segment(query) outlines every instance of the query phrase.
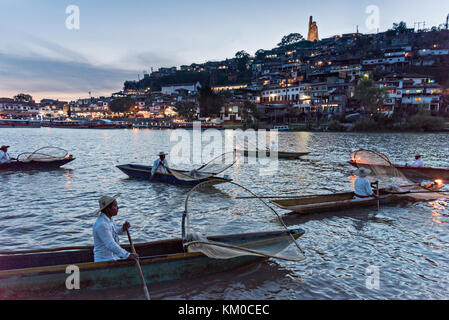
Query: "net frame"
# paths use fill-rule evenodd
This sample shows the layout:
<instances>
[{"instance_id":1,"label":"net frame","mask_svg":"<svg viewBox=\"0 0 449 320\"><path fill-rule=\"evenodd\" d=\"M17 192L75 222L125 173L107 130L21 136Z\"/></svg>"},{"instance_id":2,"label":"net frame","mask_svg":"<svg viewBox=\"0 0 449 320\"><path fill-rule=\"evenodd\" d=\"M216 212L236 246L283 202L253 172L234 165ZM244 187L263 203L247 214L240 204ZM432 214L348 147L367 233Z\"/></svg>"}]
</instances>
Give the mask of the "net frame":
<instances>
[{"instance_id":1,"label":"net frame","mask_svg":"<svg viewBox=\"0 0 449 320\"><path fill-rule=\"evenodd\" d=\"M179 180L188 181L196 181L206 179L217 175L225 171L234 165L237 160L235 151L224 153L208 162L200 167L200 168L189 171L182 171L174 169L168 168L169 172ZM215 164L218 159L225 160L227 155L233 154L232 164L227 164L223 166L218 168L218 169L213 167L219 164Z\"/></svg>"},{"instance_id":2,"label":"net frame","mask_svg":"<svg viewBox=\"0 0 449 320\"><path fill-rule=\"evenodd\" d=\"M291 259L277 255L270 254L244 247L236 246L225 243L218 242L207 239L196 239L191 237L191 234L186 233L186 228L188 229L190 224L189 219L189 200L192 194L198 189L203 188L209 184L213 184L217 180L211 180L199 184L191 189L186 196L185 207L182 217L182 241L184 250L191 252L200 252L211 258L220 259L228 259L240 256L250 255L251 256L258 256L296 262L302 261L306 258L304 252L295 239L279 214L263 200L253 192L247 188L237 183L230 181L229 184L234 185L244 190L252 195L264 204L269 210L273 212L283 228L286 235L285 238L290 237L289 241L293 242L298 250L301 256L299 259ZM221 256L216 256L217 252L219 252ZM283 248L279 253L285 250L287 248Z\"/></svg>"},{"instance_id":3,"label":"net frame","mask_svg":"<svg viewBox=\"0 0 449 320\"><path fill-rule=\"evenodd\" d=\"M43 147L33 152L28 152L22 153L17 157L17 161L24 162L33 162L31 161L40 162L49 162L64 159L68 156L68 151L64 149L58 147L46 146L48 147ZM46 151L46 149L54 150L57 154L50 154L53 152Z\"/></svg>"}]
</instances>

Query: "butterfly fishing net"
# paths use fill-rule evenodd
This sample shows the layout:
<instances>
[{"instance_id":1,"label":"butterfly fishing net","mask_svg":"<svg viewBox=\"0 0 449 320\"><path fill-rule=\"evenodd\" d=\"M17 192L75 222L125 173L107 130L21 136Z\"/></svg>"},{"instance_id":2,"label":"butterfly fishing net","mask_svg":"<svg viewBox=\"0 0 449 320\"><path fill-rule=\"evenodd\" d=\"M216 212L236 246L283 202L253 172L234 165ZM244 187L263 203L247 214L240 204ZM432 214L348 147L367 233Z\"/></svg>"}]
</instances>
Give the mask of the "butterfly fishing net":
<instances>
[{"instance_id":1,"label":"butterfly fishing net","mask_svg":"<svg viewBox=\"0 0 449 320\"><path fill-rule=\"evenodd\" d=\"M305 232L299 229L289 230L275 210L249 190L233 182L216 186L212 188L203 188L213 181L200 184L190 191L185 202L185 210L183 222L183 240L184 248L189 252L200 252L211 258L218 259L229 259L244 256L270 257L290 261L300 261L306 258L296 239ZM239 196L250 198L238 199Z\"/></svg>"},{"instance_id":2,"label":"butterfly fishing net","mask_svg":"<svg viewBox=\"0 0 449 320\"><path fill-rule=\"evenodd\" d=\"M384 189L385 189L390 193L409 200L425 201L428 200L436 200L446 196L438 192L443 186L430 181L419 184L413 181L394 166L387 156L378 152L370 150L359 150L352 153L350 163L357 168L365 168L371 171L370 176L375 177Z\"/></svg>"},{"instance_id":3,"label":"butterfly fishing net","mask_svg":"<svg viewBox=\"0 0 449 320\"><path fill-rule=\"evenodd\" d=\"M169 169L170 173L174 175L178 179L186 181L194 181L204 179L215 176L225 171L234 165L236 161L235 154L234 152L227 152L213 159L207 163L196 169L188 171L184 171L172 169Z\"/></svg>"},{"instance_id":4,"label":"butterfly fishing net","mask_svg":"<svg viewBox=\"0 0 449 320\"><path fill-rule=\"evenodd\" d=\"M38 162L49 162L66 158L68 154L66 150L56 147L45 147L37 150L33 152L26 152L21 154L17 157L18 161L23 162L29 162L33 161Z\"/></svg>"}]
</instances>

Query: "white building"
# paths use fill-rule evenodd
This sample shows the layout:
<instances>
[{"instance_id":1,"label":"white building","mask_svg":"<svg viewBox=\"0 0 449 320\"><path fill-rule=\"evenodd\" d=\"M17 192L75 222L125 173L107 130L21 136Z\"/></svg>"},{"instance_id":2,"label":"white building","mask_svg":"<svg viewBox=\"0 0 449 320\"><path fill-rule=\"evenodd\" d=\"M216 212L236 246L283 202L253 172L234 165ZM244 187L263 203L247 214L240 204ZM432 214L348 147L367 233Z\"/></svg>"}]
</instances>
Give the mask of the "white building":
<instances>
[{"instance_id":1,"label":"white building","mask_svg":"<svg viewBox=\"0 0 449 320\"><path fill-rule=\"evenodd\" d=\"M189 93L197 93L201 86L199 82L191 84L179 84L167 86L162 86L161 92L164 94L169 95L178 93L177 92L177 90L179 90L183 89L189 91Z\"/></svg>"}]
</instances>

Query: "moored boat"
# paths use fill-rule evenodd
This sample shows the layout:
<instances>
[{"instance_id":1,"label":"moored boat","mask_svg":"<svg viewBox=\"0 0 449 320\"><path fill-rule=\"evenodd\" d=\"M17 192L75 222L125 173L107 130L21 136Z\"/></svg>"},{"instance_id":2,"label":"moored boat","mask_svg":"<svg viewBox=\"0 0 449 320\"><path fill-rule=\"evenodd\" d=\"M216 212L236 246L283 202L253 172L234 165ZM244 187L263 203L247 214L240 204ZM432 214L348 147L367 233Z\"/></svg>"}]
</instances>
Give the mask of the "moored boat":
<instances>
[{"instance_id":1,"label":"moored boat","mask_svg":"<svg viewBox=\"0 0 449 320\"><path fill-rule=\"evenodd\" d=\"M78 295L106 289L131 287L139 285L141 281L137 272L135 262L131 260L125 260L106 262L93 262L93 247L80 247L76 248L66 248L26 251L10 253L0 253L0 299L14 299L56 297L69 297L74 294ZM222 272L259 262L268 258L263 256L244 255L224 260L210 258L200 252L188 252L184 250L182 239L172 239L134 245L140 257L140 263L144 278L149 285L160 282L198 278L206 274ZM305 233L300 229L286 231L264 232L209 237L210 241L237 246L242 246L256 250L260 249L274 251L282 251L288 245L285 241L285 237L290 234L296 240ZM78 268L80 276L79 290L69 290L66 286L67 277L74 268ZM129 250L129 246L122 247Z\"/></svg>"},{"instance_id":2,"label":"moored boat","mask_svg":"<svg viewBox=\"0 0 449 320\"><path fill-rule=\"evenodd\" d=\"M200 183L207 181L214 181L214 185L215 184L225 183L231 181L230 179L217 177L211 177L203 179L193 181L189 181L181 180L170 174L159 173L155 173L155 174L151 182L159 182L166 183L183 186L193 187ZM131 164L124 165L118 165L117 168L132 178L150 181L152 166L147 166ZM182 173L188 173L188 171L179 171Z\"/></svg>"},{"instance_id":3,"label":"moored boat","mask_svg":"<svg viewBox=\"0 0 449 320\"><path fill-rule=\"evenodd\" d=\"M42 123L38 120L32 120L12 119L0 119L0 128L40 128Z\"/></svg>"},{"instance_id":4,"label":"moored boat","mask_svg":"<svg viewBox=\"0 0 449 320\"><path fill-rule=\"evenodd\" d=\"M283 152L279 151L274 153L274 155L278 157L279 159L296 160L301 158L302 157L311 154L308 152L301 153L295 152ZM236 152L242 154L246 157L259 157L259 155L263 156L270 157L271 153L270 151L261 150L257 151L249 150L245 150L235 149Z\"/></svg>"},{"instance_id":5,"label":"moored boat","mask_svg":"<svg viewBox=\"0 0 449 320\"><path fill-rule=\"evenodd\" d=\"M354 209L365 207L377 206L377 204L388 205L404 202L433 201L440 197L435 191L424 189L416 185L406 186L400 187L401 191L397 192L385 189L379 189L379 199L372 198L362 199L354 199L354 193L352 192L316 195L287 199L274 199L270 202L282 209L291 211L286 215L305 214L331 212Z\"/></svg>"}]
</instances>

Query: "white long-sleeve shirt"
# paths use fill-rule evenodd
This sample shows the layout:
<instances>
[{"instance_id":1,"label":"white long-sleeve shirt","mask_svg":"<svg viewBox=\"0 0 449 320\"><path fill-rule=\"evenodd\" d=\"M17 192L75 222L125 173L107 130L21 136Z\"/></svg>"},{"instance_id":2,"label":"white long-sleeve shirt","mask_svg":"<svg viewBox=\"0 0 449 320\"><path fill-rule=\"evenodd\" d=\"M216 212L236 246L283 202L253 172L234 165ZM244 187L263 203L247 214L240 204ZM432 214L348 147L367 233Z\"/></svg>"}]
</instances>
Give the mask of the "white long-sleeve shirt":
<instances>
[{"instance_id":1,"label":"white long-sleeve shirt","mask_svg":"<svg viewBox=\"0 0 449 320\"><path fill-rule=\"evenodd\" d=\"M163 159L165 160L161 163L165 166L160 165L159 167L159 163L161 162L161 159L159 158L154 162L151 173L152 173L153 176L156 172L159 173L168 173L166 167L168 167L168 163L166 159Z\"/></svg>"},{"instance_id":2,"label":"white long-sleeve shirt","mask_svg":"<svg viewBox=\"0 0 449 320\"><path fill-rule=\"evenodd\" d=\"M127 259L131 253L120 247L119 243L119 239L118 235L124 233L123 227L117 227L112 217L108 218L104 213L102 213L97 219L93 227L94 247L94 262L109 261L113 261L123 259Z\"/></svg>"},{"instance_id":3,"label":"white long-sleeve shirt","mask_svg":"<svg viewBox=\"0 0 449 320\"><path fill-rule=\"evenodd\" d=\"M424 162L422 158L420 158L414 162L410 165L410 167L419 168L425 167L424 166Z\"/></svg>"},{"instance_id":4,"label":"white long-sleeve shirt","mask_svg":"<svg viewBox=\"0 0 449 320\"><path fill-rule=\"evenodd\" d=\"M0 163L8 163L12 160L11 159L10 155L6 152L2 150L0 150Z\"/></svg>"},{"instance_id":5,"label":"white long-sleeve shirt","mask_svg":"<svg viewBox=\"0 0 449 320\"><path fill-rule=\"evenodd\" d=\"M373 195L373 191L371 187L370 181L365 177L359 177L355 180L354 185L354 192L356 195L355 199L364 199L356 196L358 195L363 197L367 197Z\"/></svg>"}]
</instances>

